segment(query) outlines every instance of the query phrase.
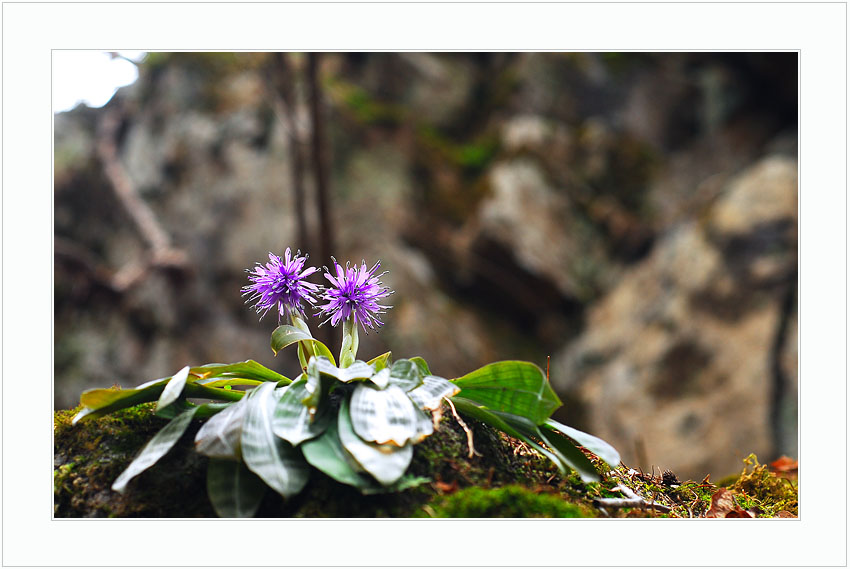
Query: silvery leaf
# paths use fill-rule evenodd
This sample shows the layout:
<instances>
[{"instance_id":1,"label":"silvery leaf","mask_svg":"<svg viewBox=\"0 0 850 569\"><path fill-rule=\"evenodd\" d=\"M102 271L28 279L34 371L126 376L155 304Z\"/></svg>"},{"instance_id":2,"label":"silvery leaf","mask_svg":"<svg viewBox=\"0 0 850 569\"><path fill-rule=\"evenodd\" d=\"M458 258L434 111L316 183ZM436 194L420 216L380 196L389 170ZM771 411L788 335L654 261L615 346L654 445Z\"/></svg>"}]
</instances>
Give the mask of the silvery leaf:
<instances>
[{"instance_id":1,"label":"silvery leaf","mask_svg":"<svg viewBox=\"0 0 850 569\"><path fill-rule=\"evenodd\" d=\"M309 467L303 460L299 451L295 450L291 444L276 436L272 429L272 422L276 407L281 396L275 389L275 383L267 382L255 389L254 397L249 399L243 425L241 441L243 460L249 469L280 494L285 497L293 496L302 490L308 479Z\"/></svg>"},{"instance_id":2,"label":"silvery leaf","mask_svg":"<svg viewBox=\"0 0 850 569\"><path fill-rule=\"evenodd\" d=\"M160 410L175 402L182 392L186 384L190 369L189 366L186 366L176 373L166 385L159 399L156 408L158 412Z\"/></svg>"},{"instance_id":3,"label":"silvery leaf","mask_svg":"<svg viewBox=\"0 0 850 569\"><path fill-rule=\"evenodd\" d=\"M457 386L444 378L432 375L428 375L423 378L423 385L414 389L408 393L409 398L421 409L432 410L439 408L444 397L451 397L462 391Z\"/></svg>"},{"instance_id":4,"label":"silvery leaf","mask_svg":"<svg viewBox=\"0 0 850 569\"><path fill-rule=\"evenodd\" d=\"M224 460L212 458L209 462L207 469L207 490L210 501L219 517L226 518L243 518L253 517L260 505L267 488L263 481L246 467L241 461Z\"/></svg>"},{"instance_id":5,"label":"silvery leaf","mask_svg":"<svg viewBox=\"0 0 850 569\"><path fill-rule=\"evenodd\" d=\"M420 442L425 438L434 433L434 425L432 417L428 412L420 410L419 408L414 407L417 419L416 426L416 434L411 441L415 444Z\"/></svg>"},{"instance_id":6,"label":"silvery leaf","mask_svg":"<svg viewBox=\"0 0 850 569\"><path fill-rule=\"evenodd\" d=\"M147 443L140 453L119 476L112 485L112 489L118 492L123 493L129 481L154 464L168 452L181 437L190 423L198 407L194 407L176 416Z\"/></svg>"},{"instance_id":7,"label":"silvery leaf","mask_svg":"<svg viewBox=\"0 0 850 569\"><path fill-rule=\"evenodd\" d=\"M394 362L390 369L390 383L399 387L407 392L423 384L422 377L418 365L412 361L407 359L402 359Z\"/></svg>"},{"instance_id":8,"label":"silvery leaf","mask_svg":"<svg viewBox=\"0 0 850 569\"><path fill-rule=\"evenodd\" d=\"M370 381L380 389L384 389L389 384L391 380L390 373L389 369L384 368L370 378Z\"/></svg>"},{"instance_id":9,"label":"silvery leaf","mask_svg":"<svg viewBox=\"0 0 850 569\"><path fill-rule=\"evenodd\" d=\"M412 460L413 454L413 445L409 444L402 447L391 445L380 445L363 441L355 432L352 425L349 410L348 401L343 401L338 417L338 424L340 441L345 449L360 466L382 484L386 486L392 484L401 478Z\"/></svg>"},{"instance_id":10,"label":"silvery leaf","mask_svg":"<svg viewBox=\"0 0 850 569\"><path fill-rule=\"evenodd\" d=\"M239 401L232 404L222 411L210 418L201 428L196 435L195 439L196 451L211 458L232 459L238 460L241 456L241 441L243 421L247 407L248 398L244 397Z\"/></svg>"},{"instance_id":11,"label":"silvery leaf","mask_svg":"<svg viewBox=\"0 0 850 569\"><path fill-rule=\"evenodd\" d=\"M311 395L306 389L307 379L303 377L288 386L280 399L276 404L272 420L272 429L275 434L295 446L306 440L311 439L321 434L325 430L331 415L327 413L315 415L302 402Z\"/></svg>"},{"instance_id":12,"label":"silvery leaf","mask_svg":"<svg viewBox=\"0 0 850 569\"><path fill-rule=\"evenodd\" d=\"M312 358L308 364L308 374L319 373L333 377L343 382L347 383L357 379L369 379L375 373L374 368L365 362L358 360L345 368L338 368L327 358L323 356ZM315 367L315 372L310 368Z\"/></svg>"},{"instance_id":13,"label":"silvery leaf","mask_svg":"<svg viewBox=\"0 0 850 569\"><path fill-rule=\"evenodd\" d=\"M406 393L399 387L392 385L380 391L366 384L361 384L355 388L350 400L350 415L354 430L364 441L382 444L391 443L402 447L417 434L417 410Z\"/></svg>"}]
</instances>

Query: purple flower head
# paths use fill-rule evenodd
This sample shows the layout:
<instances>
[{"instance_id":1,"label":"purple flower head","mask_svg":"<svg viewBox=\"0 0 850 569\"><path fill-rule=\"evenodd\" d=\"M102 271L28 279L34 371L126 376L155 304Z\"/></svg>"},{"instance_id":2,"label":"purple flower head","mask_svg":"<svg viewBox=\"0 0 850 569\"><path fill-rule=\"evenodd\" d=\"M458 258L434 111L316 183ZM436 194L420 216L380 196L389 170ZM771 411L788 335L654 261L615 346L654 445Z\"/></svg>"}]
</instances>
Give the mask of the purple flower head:
<instances>
[{"instance_id":1,"label":"purple flower head","mask_svg":"<svg viewBox=\"0 0 850 569\"><path fill-rule=\"evenodd\" d=\"M369 270L364 260L360 266L350 267L347 263L344 269L334 258L335 277L326 267L324 275L333 286L326 288L321 296L328 303L319 307L320 313L329 317L323 323L330 321L332 326L336 326L340 321L353 317L355 325L358 321L366 332L366 326L374 330L376 326L380 327L384 323L376 316L392 306L379 305L378 301L394 293L380 283L380 278L384 273L375 275L375 271L381 266L379 261Z\"/></svg>"},{"instance_id":2,"label":"purple flower head","mask_svg":"<svg viewBox=\"0 0 850 569\"><path fill-rule=\"evenodd\" d=\"M261 320L268 311L277 306L279 320L290 311L296 311L303 314L301 306L302 300L314 305L316 301L313 295L319 293L321 289L319 285L308 282L304 279L318 270L314 267L303 268L308 255L301 256L299 250L293 258L290 248L287 248L283 259L269 252L269 262L264 266L258 262L253 270L246 269L252 284L242 288L243 296L250 295L245 302L253 302L258 314L262 313Z\"/></svg>"}]
</instances>

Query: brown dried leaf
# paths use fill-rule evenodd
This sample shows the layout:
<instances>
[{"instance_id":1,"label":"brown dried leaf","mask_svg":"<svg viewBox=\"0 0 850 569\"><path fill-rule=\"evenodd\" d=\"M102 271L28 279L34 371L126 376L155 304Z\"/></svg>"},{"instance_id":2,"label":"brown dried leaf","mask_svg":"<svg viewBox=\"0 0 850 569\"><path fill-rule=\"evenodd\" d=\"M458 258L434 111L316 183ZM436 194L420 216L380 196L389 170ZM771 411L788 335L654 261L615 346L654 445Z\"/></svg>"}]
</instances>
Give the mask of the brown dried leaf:
<instances>
[{"instance_id":1,"label":"brown dried leaf","mask_svg":"<svg viewBox=\"0 0 850 569\"><path fill-rule=\"evenodd\" d=\"M798 469L798 461L791 458L787 456L783 455L778 459L770 463L771 470L779 472L786 472Z\"/></svg>"},{"instance_id":2,"label":"brown dried leaf","mask_svg":"<svg viewBox=\"0 0 850 569\"><path fill-rule=\"evenodd\" d=\"M458 483L455 479L450 483L443 482L442 480L438 480L433 484L439 492L444 494L449 493L453 493L459 489Z\"/></svg>"},{"instance_id":3,"label":"brown dried leaf","mask_svg":"<svg viewBox=\"0 0 850 569\"><path fill-rule=\"evenodd\" d=\"M734 498L734 493L725 488L721 488L711 496L711 506L704 516L707 518L751 518L755 516L740 508Z\"/></svg>"},{"instance_id":4,"label":"brown dried leaf","mask_svg":"<svg viewBox=\"0 0 850 569\"><path fill-rule=\"evenodd\" d=\"M785 510L778 512L775 517L778 518L796 518L797 516Z\"/></svg>"},{"instance_id":5,"label":"brown dried leaf","mask_svg":"<svg viewBox=\"0 0 850 569\"><path fill-rule=\"evenodd\" d=\"M784 455L770 464L770 471L782 478L792 479L796 479L798 471L798 461Z\"/></svg>"}]
</instances>

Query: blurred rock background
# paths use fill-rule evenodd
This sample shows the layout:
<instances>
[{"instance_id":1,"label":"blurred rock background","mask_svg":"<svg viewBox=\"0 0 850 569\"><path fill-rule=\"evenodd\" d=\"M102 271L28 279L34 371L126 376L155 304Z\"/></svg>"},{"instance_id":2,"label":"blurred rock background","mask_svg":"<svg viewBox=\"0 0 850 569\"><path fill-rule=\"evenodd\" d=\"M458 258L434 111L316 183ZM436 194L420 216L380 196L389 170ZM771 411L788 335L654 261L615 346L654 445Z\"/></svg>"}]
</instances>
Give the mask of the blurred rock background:
<instances>
[{"instance_id":1,"label":"blurred rock background","mask_svg":"<svg viewBox=\"0 0 850 569\"><path fill-rule=\"evenodd\" d=\"M437 374L453 378L497 359L528 359L545 368L551 354L551 380L566 404L555 417L611 441L630 466L671 468L681 477L721 476L739 470L741 458L754 451L763 460L797 452L797 53L331 53L318 55L258 53L150 53L140 65L140 79L98 110L82 106L55 116L54 171L54 405L73 407L83 389L117 384L126 387L170 374L187 364L255 359L286 374L298 365L289 353L274 358L268 344L274 316L259 321L240 296L247 268L290 246L308 251L314 264L327 264L325 246L340 260L382 260L386 283L396 291L383 330L361 338L361 354L370 357L391 349L398 356L423 355ZM325 167L317 170L313 142L316 133ZM327 211L323 217L317 187L326 187ZM315 90L321 119L313 120Z\"/></svg>"}]
</instances>

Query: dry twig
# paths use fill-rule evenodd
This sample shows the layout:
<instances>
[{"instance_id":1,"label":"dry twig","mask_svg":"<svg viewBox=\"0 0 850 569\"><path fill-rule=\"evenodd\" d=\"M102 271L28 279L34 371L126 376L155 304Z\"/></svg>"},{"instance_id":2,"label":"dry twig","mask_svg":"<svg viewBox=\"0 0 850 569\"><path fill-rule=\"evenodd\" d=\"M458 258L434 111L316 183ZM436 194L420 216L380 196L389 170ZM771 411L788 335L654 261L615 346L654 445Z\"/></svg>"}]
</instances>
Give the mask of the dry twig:
<instances>
[{"instance_id":1,"label":"dry twig","mask_svg":"<svg viewBox=\"0 0 850 569\"><path fill-rule=\"evenodd\" d=\"M444 399L449 405L452 411L454 417L465 432L467 436L468 449L469 449L468 457L472 459L474 455L483 456L474 449L472 432L459 415L450 399L446 398Z\"/></svg>"},{"instance_id":2,"label":"dry twig","mask_svg":"<svg viewBox=\"0 0 850 569\"><path fill-rule=\"evenodd\" d=\"M105 113L99 125L97 149L107 177L115 194L149 247L149 254L146 259L130 262L112 275L111 284L114 289L120 292L128 289L143 278L150 268L169 268L188 269L188 261L186 253L182 250L172 246L170 237L157 220L154 213L141 197L119 159L116 142L120 121L119 112L113 109Z\"/></svg>"},{"instance_id":3,"label":"dry twig","mask_svg":"<svg viewBox=\"0 0 850 569\"><path fill-rule=\"evenodd\" d=\"M613 489L622 492L627 498L596 498L593 502L595 507L602 509L605 507L615 508L650 508L657 511L666 512L670 512L671 508L665 505L656 503L654 501L648 502L625 485L620 484Z\"/></svg>"}]
</instances>

